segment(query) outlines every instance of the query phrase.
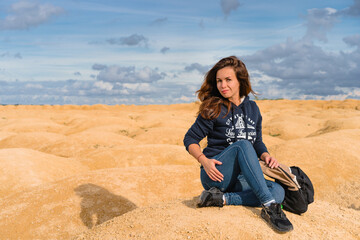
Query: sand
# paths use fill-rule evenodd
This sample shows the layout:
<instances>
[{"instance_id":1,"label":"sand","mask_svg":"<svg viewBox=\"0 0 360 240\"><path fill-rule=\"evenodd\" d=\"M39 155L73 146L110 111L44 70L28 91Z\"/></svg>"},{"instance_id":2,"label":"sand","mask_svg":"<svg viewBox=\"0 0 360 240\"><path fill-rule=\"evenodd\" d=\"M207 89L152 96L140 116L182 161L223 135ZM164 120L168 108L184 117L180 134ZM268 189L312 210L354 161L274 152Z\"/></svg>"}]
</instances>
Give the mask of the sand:
<instances>
[{"instance_id":1,"label":"sand","mask_svg":"<svg viewBox=\"0 0 360 240\"><path fill-rule=\"evenodd\" d=\"M91 106L0 106L0 239L360 239L360 154L360 100L329 101L262 100L257 102L262 112L264 141L272 154L283 164L300 166L312 180L315 188L315 200L305 214L299 215L285 212L295 227L292 232L284 234L275 233L260 217L261 209L239 206L226 206L222 208L209 208L197 209L195 205L202 188L199 178L199 165L185 150L182 141L184 135L195 119L198 103L172 105L118 106L95 105Z\"/></svg>"}]
</instances>

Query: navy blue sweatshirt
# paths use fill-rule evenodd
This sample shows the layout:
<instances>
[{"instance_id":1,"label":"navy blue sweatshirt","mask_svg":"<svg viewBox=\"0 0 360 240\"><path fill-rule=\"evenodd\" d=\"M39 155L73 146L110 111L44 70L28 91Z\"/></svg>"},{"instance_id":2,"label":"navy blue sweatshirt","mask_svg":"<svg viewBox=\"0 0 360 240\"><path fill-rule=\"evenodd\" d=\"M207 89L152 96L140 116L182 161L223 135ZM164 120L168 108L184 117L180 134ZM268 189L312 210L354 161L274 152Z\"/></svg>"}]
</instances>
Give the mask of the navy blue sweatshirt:
<instances>
[{"instance_id":1,"label":"navy blue sweatshirt","mask_svg":"<svg viewBox=\"0 0 360 240\"><path fill-rule=\"evenodd\" d=\"M221 113L217 118L210 120L205 119L199 114L195 122L187 132L184 138L184 144L187 151L190 144L198 144L203 138L207 136L208 145L203 152L207 158L211 158L218 154L231 144L237 141L246 139L252 143L258 157L263 153L268 151L262 140L262 117L259 109L257 105L254 101L249 100L248 95L238 107L233 103L230 112L226 115L228 108L224 105L221 106Z\"/></svg>"}]
</instances>

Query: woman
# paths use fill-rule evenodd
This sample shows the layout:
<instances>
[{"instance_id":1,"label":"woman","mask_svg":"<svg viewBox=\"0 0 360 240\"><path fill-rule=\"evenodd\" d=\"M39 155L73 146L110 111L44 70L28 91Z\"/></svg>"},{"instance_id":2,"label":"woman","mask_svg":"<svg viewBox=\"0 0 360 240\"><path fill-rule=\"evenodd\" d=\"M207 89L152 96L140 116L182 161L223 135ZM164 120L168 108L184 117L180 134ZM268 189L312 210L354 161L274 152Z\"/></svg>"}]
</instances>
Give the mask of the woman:
<instances>
[{"instance_id":1,"label":"woman","mask_svg":"<svg viewBox=\"0 0 360 240\"><path fill-rule=\"evenodd\" d=\"M284 200L284 190L279 184L264 179L258 158L267 163L270 168L277 168L279 164L275 158L270 156L265 145L262 140L262 118L258 107L254 101L250 101L248 96L249 92L255 94L251 87L248 73L245 64L234 56L231 56L220 60L205 76L202 86L197 92L201 103L198 117L184 137L184 144L189 153L201 164L201 181L204 189L199 199L198 207L231 205L262 206L261 216L273 227L278 231L285 232L292 230L293 226L282 211L280 203ZM206 136L209 144L202 153L199 143Z\"/></svg>"}]
</instances>

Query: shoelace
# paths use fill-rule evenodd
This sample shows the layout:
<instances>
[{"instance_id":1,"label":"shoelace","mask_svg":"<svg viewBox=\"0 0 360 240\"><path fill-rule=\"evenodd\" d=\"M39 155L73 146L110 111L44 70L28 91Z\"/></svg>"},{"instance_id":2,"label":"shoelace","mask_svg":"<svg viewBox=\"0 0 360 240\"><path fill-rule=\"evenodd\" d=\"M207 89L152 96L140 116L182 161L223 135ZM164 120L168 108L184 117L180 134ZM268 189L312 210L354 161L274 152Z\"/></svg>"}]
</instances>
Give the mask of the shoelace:
<instances>
[{"instance_id":1,"label":"shoelace","mask_svg":"<svg viewBox=\"0 0 360 240\"><path fill-rule=\"evenodd\" d=\"M281 216L279 217L283 217L284 215L283 210L282 212L281 206L282 205L278 204L276 206L276 214L279 215Z\"/></svg>"}]
</instances>

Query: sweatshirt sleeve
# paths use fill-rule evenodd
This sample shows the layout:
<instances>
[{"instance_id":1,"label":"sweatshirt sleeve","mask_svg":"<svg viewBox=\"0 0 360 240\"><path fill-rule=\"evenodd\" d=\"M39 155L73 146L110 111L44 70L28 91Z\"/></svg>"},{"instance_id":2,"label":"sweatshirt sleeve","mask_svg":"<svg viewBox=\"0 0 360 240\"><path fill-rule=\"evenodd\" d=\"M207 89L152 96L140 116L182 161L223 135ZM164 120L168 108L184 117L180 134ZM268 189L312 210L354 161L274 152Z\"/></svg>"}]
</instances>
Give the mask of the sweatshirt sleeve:
<instances>
[{"instance_id":1,"label":"sweatshirt sleeve","mask_svg":"<svg viewBox=\"0 0 360 240\"><path fill-rule=\"evenodd\" d=\"M268 152L268 151L264 143L263 144L262 135L262 117L259 109L258 107L258 112L259 116L258 120L256 124L256 139L253 145L258 157L260 158L260 157L264 152Z\"/></svg>"},{"instance_id":2,"label":"sweatshirt sleeve","mask_svg":"<svg viewBox=\"0 0 360 240\"><path fill-rule=\"evenodd\" d=\"M183 141L187 151L188 151L188 149L189 145L194 144L194 143L199 145L199 142L208 135L209 132L212 131L214 124L214 120L209 120L205 119L199 114L195 122L186 133Z\"/></svg>"}]
</instances>

